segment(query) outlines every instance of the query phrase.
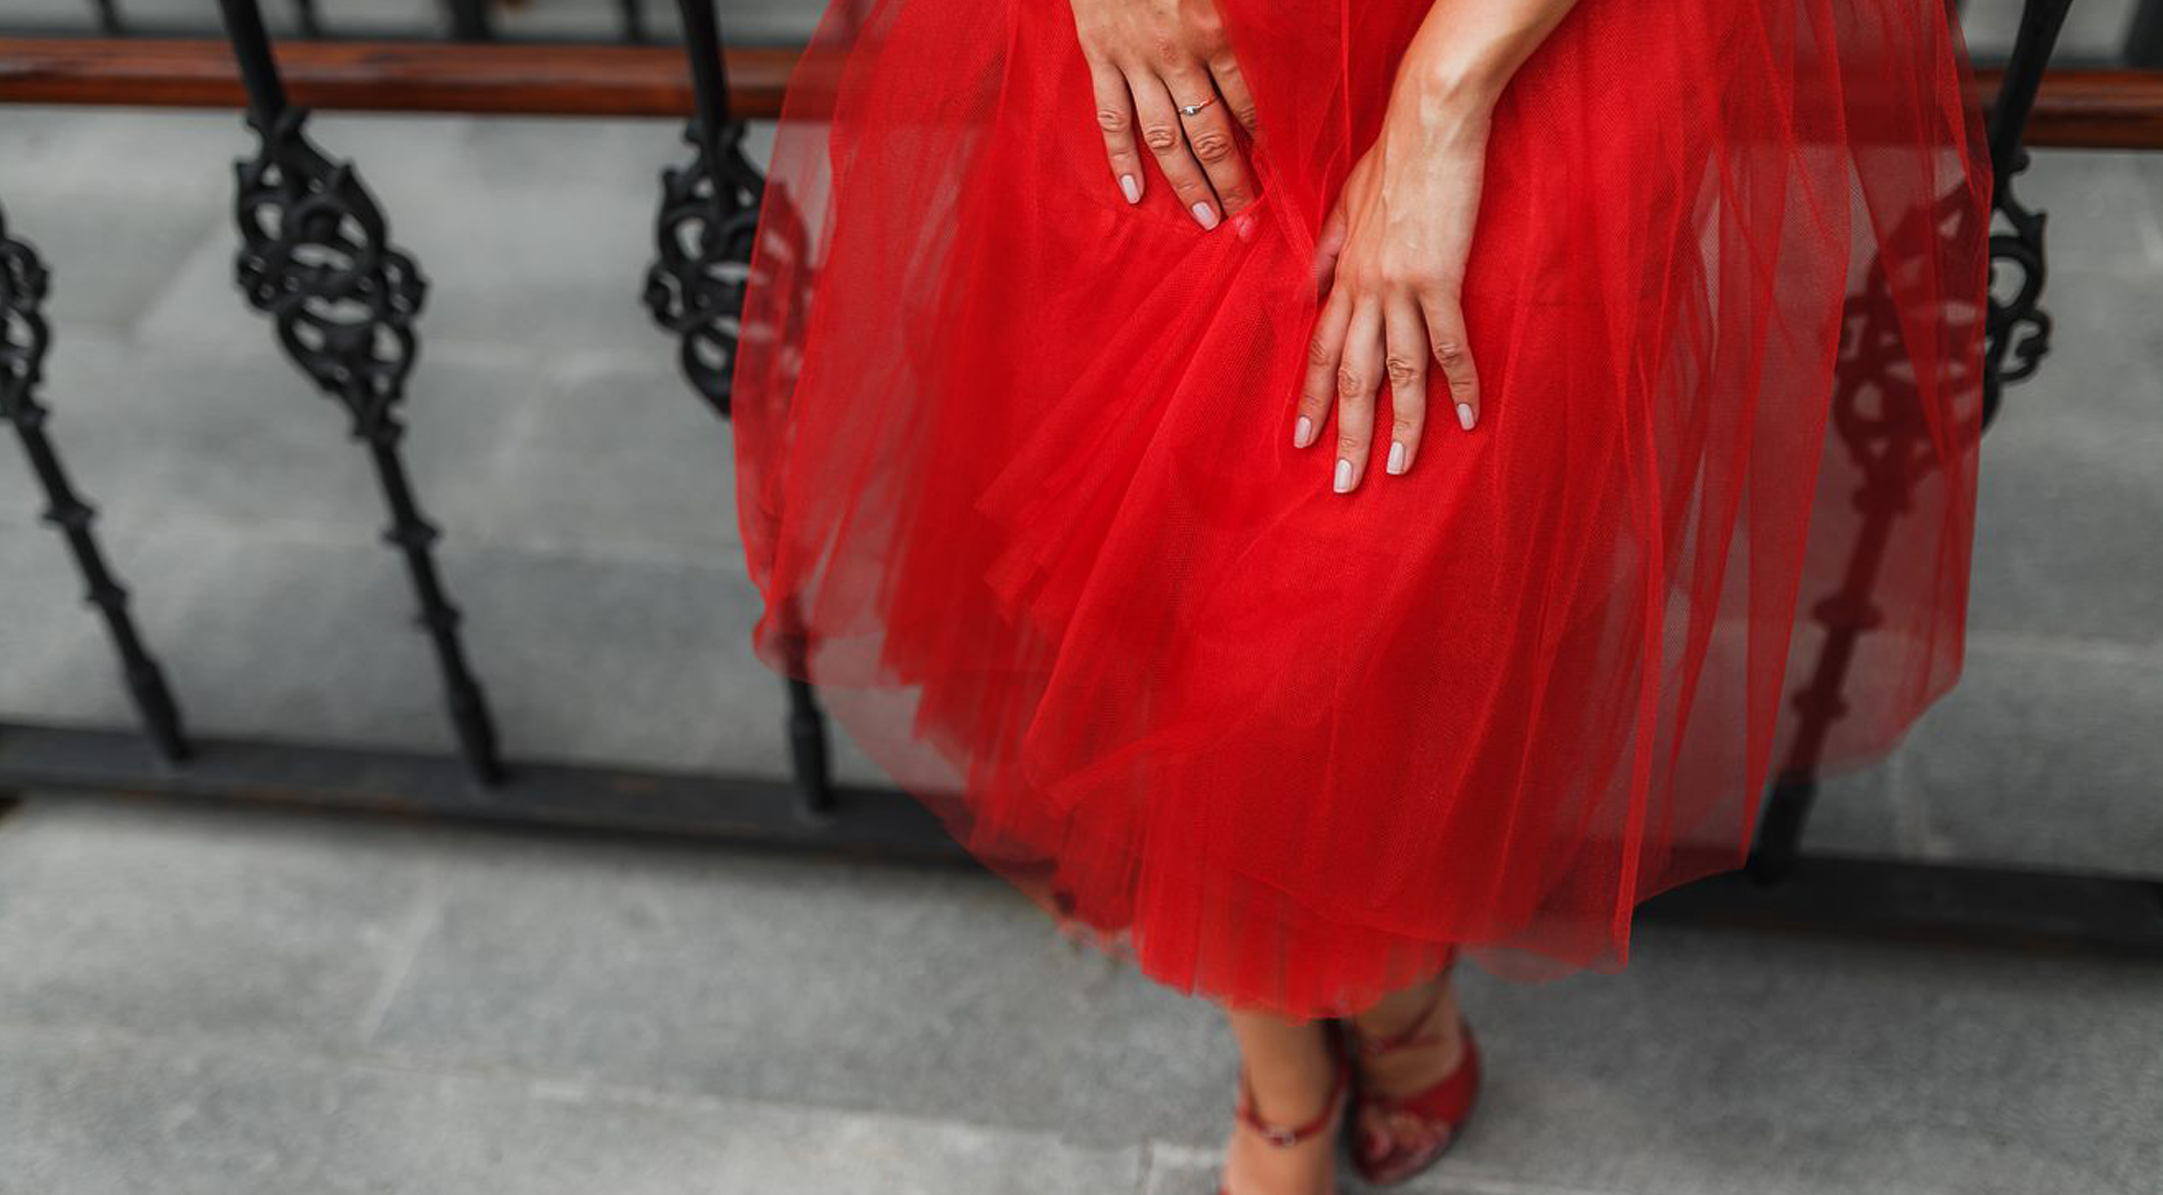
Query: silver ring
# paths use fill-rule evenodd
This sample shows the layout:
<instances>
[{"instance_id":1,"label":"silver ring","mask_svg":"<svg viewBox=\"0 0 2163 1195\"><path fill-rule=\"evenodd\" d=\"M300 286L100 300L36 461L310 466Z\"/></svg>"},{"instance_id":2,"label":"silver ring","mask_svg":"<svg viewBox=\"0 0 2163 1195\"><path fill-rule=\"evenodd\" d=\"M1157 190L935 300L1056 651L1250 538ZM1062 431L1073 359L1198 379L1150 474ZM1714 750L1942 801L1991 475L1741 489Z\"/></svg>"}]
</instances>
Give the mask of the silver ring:
<instances>
[{"instance_id":1,"label":"silver ring","mask_svg":"<svg viewBox=\"0 0 2163 1195\"><path fill-rule=\"evenodd\" d=\"M1196 104L1178 106L1176 110L1184 116L1193 116L1212 104L1216 103L1216 97L1212 97Z\"/></svg>"}]
</instances>

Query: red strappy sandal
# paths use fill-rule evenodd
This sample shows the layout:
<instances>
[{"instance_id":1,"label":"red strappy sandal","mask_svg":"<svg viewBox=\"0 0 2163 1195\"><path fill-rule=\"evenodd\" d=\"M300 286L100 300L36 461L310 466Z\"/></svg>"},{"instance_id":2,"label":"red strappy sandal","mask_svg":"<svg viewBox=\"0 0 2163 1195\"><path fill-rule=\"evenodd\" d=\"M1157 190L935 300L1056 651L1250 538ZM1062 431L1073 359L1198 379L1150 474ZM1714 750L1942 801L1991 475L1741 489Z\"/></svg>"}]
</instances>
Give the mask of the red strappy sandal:
<instances>
[{"instance_id":1,"label":"red strappy sandal","mask_svg":"<svg viewBox=\"0 0 2163 1195\"><path fill-rule=\"evenodd\" d=\"M1355 1096L1358 1108L1409 1114L1424 1127L1428 1140L1412 1148L1399 1148L1394 1141L1383 1153L1370 1152L1356 1116L1347 1117L1346 1126L1354 1168L1368 1185L1389 1186L1400 1184L1431 1167L1455 1142L1472 1110L1480 1081L1479 1057L1469 1024L1459 1015L1459 1028L1463 1044L1461 1058L1449 1073L1428 1088L1397 1097L1361 1088ZM1441 1003L1440 986L1419 1015L1403 1030L1383 1038L1363 1038L1349 1020L1342 1022L1345 1035L1363 1056L1375 1056L1416 1044L1438 1041L1437 1035L1417 1033Z\"/></svg>"},{"instance_id":2,"label":"red strappy sandal","mask_svg":"<svg viewBox=\"0 0 2163 1195\"><path fill-rule=\"evenodd\" d=\"M1288 1147L1310 1138L1327 1127L1338 1110L1344 1094L1350 1086L1352 1075L1350 1056L1336 1033L1329 1033L1327 1039L1332 1056L1334 1074L1331 1088L1323 1109L1311 1121L1295 1126L1276 1125L1262 1120L1255 1110L1251 1087L1243 1062L1239 1071L1240 1096L1236 1108L1237 1115L1273 1145ZM1229 1195L1228 1188L1220 1183L1216 1195Z\"/></svg>"}]
</instances>

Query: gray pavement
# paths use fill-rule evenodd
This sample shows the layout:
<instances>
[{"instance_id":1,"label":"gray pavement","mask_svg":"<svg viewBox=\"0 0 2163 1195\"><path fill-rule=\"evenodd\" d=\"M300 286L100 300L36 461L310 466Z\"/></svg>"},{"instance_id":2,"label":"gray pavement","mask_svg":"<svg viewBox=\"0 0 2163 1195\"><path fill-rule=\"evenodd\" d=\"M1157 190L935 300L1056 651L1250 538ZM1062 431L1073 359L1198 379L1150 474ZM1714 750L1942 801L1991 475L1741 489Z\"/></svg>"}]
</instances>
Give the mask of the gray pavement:
<instances>
[{"instance_id":1,"label":"gray pavement","mask_svg":"<svg viewBox=\"0 0 2163 1195\"><path fill-rule=\"evenodd\" d=\"M985 875L694 846L103 798L36 796L0 820L0 1195L130 1192L1206 1192L1233 1091L1231 1047L1212 1011L1054 937L1033 908ZM637 303L658 169L680 155L669 123L321 116L318 139L357 160L434 284L409 411L412 468L514 755L780 774L779 687L745 650L756 601L740 570L727 431L691 398ZM2163 1195L2163 972L2149 964L1783 939L1644 925L1625 974L1519 987L1470 972L1465 995L1493 1064L1485 1106L1458 1153L1417 1191L1473 1195L1692 1195L1699 1192ZM0 108L0 204L55 267L52 426L197 730L447 750L428 661L365 467L334 408L300 383L230 286L229 163L248 143L227 115ZM2057 347L2036 382L2014 389L1987 446L1966 674L1887 765L1832 785L1810 830L1812 847L1906 857L2163 874L2163 483L2163 156L2042 151L2020 189L2050 212ZM117 725L129 719L101 633L12 448L0 465L0 718ZM2074 35L2106 45L2128 7L2085 5ZM2005 4L1975 5L1979 40L2004 26ZM843 775L879 778L844 740Z\"/></svg>"},{"instance_id":2,"label":"gray pavement","mask_svg":"<svg viewBox=\"0 0 2163 1195\"><path fill-rule=\"evenodd\" d=\"M749 852L335 817L82 799L31 801L0 829L0 1153L0 1192L940 1192L1206 1192L1232 1091L1232 1048L1213 1012L1047 932L1035 908L992 879L958 870L781 858ZM1511 986L1472 968L1461 983L1491 1068L1479 1115L1449 1163L1415 1190L1456 1195L1599 1195L2086 1192L2154 1195L2163 1165L2163 978L2148 964L1785 939L1645 925L1623 975Z\"/></svg>"}]
</instances>

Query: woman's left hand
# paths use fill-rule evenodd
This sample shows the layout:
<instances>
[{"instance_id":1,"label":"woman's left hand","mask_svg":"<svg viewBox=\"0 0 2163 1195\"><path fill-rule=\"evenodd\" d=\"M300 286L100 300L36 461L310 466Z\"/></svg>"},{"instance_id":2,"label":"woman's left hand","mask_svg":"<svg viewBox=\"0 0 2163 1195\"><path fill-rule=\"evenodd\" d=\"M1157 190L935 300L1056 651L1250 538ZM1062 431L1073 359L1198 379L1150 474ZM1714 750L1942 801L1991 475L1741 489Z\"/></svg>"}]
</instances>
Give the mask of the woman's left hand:
<instances>
[{"instance_id":1,"label":"woman's left hand","mask_svg":"<svg viewBox=\"0 0 2163 1195\"><path fill-rule=\"evenodd\" d=\"M1358 486L1369 462L1380 382L1389 382L1392 413L1386 471L1400 475L1416 460L1426 420L1426 388L1431 360L1445 375L1455 421L1468 433L1478 422L1480 387L1467 340L1460 295L1481 195L1492 100L1484 91L1440 89L1412 78L1399 79L1376 141L1354 166L1317 239L1316 283L1327 294L1315 323L1293 437L1298 448L1314 443L1334 403L1337 419L1332 485L1340 494Z\"/></svg>"}]
</instances>

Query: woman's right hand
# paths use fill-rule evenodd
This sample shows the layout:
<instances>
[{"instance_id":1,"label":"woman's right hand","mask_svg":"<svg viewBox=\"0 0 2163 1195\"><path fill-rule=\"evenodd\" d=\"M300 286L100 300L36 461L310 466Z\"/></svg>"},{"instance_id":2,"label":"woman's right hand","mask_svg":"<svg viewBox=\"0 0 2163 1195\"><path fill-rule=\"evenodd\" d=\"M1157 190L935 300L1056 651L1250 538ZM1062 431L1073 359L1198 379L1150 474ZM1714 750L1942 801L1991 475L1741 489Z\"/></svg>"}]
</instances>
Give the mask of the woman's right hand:
<instances>
[{"instance_id":1,"label":"woman's right hand","mask_svg":"<svg viewBox=\"0 0 2163 1195\"><path fill-rule=\"evenodd\" d=\"M1367 471L1381 383L1388 382L1392 418L1386 473L1397 475L1409 470L1423 443L1430 364L1440 368L1458 424L1471 433L1481 404L1478 374L1471 354L1461 299L1481 196L1495 93L1487 87L1428 86L1414 69L1396 86L1374 143L1354 165L1316 240L1317 283L1327 289L1315 321L1293 435L1295 448L1313 445L1333 405L1337 420L1332 486L1339 494L1354 489Z\"/></svg>"},{"instance_id":2,"label":"woman's right hand","mask_svg":"<svg viewBox=\"0 0 2163 1195\"><path fill-rule=\"evenodd\" d=\"M1141 145L1147 148L1184 208L1207 230L1254 202L1256 186L1232 127L1235 121L1251 135L1256 129L1253 100L1234 57L1213 0L1069 0L1094 86L1097 114L1114 179L1129 204L1140 202L1144 186ZM1181 113L1181 106L1207 105L1191 115Z\"/></svg>"}]
</instances>

